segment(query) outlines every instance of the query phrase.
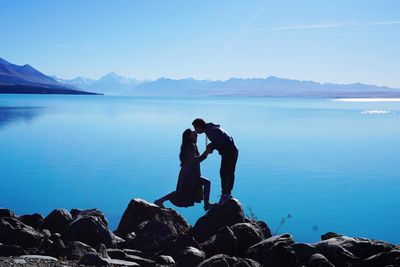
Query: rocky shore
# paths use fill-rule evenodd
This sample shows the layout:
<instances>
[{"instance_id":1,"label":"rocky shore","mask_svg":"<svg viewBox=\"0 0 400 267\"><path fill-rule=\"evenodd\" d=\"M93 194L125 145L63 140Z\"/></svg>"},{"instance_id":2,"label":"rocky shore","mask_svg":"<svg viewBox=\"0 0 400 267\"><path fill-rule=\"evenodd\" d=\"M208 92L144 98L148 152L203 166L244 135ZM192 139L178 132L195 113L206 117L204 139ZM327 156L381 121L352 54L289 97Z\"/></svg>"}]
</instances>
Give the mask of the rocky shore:
<instances>
[{"instance_id":1,"label":"rocky shore","mask_svg":"<svg viewBox=\"0 0 400 267\"><path fill-rule=\"evenodd\" d=\"M69 211L57 208L45 217L37 213L19 216L7 209L0 209L0 266L138 266L151 267L155 266L212 267L256 267L260 266L273 267L347 267L351 266L379 267L400 266L400 246L381 241L362 238L353 238L330 232L321 236L321 241L314 243L296 243L290 234L272 236L269 226L264 222L245 217L240 201L231 198L223 207L215 207L199 219L192 227L182 216L172 209L162 208L140 199L132 199L122 217L118 227L114 232L109 229L107 220L101 211L96 209L86 210L73 209Z\"/></svg>"}]
</instances>

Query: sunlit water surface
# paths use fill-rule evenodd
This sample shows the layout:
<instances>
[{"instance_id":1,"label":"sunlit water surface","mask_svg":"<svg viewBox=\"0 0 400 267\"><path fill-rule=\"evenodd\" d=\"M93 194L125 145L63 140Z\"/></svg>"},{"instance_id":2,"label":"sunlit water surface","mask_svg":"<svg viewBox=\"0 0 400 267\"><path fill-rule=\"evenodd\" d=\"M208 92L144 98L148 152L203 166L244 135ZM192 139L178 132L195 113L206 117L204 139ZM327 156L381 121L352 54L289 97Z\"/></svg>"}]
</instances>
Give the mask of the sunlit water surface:
<instances>
[{"instance_id":1,"label":"sunlit water surface","mask_svg":"<svg viewBox=\"0 0 400 267\"><path fill-rule=\"evenodd\" d=\"M219 124L233 136L240 151L234 194L241 202L247 214L251 211L259 219L266 221L274 234L283 216L291 215L279 229L279 233L291 232L296 241L316 242L320 235L330 230L344 234L400 242L399 214L400 200L400 102L341 102L328 99L287 99L236 97L162 98L89 96L0 95L0 206L9 208L20 214L39 212L45 215L55 208L97 208L104 212L110 223L111 229L115 229L124 210L131 199L137 197L151 201L175 189L179 166L178 155L183 129L190 127L193 119L199 117ZM220 190L219 168L220 156L215 152L202 165L202 174L212 180L211 200L217 201ZM199 203L195 207L177 210L192 224L204 213ZM198 145L202 151L205 145L205 136L199 136Z\"/></svg>"}]
</instances>

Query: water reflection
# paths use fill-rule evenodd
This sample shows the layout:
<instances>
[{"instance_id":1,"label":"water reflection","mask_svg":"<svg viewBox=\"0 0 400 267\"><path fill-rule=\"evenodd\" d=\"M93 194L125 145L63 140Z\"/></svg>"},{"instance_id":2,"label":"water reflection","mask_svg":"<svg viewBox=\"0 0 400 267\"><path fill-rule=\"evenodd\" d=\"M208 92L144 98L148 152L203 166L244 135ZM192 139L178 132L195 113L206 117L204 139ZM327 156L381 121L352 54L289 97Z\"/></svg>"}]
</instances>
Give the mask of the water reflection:
<instances>
[{"instance_id":1,"label":"water reflection","mask_svg":"<svg viewBox=\"0 0 400 267\"><path fill-rule=\"evenodd\" d=\"M30 122L34 119L41 115L43 108L39 107L24 106L14 107L13 106L9 107L3 107L0 107L0 129L4 128L7 125L14 122L22 121L26 123Z\"/></svg>"}]
</instances>

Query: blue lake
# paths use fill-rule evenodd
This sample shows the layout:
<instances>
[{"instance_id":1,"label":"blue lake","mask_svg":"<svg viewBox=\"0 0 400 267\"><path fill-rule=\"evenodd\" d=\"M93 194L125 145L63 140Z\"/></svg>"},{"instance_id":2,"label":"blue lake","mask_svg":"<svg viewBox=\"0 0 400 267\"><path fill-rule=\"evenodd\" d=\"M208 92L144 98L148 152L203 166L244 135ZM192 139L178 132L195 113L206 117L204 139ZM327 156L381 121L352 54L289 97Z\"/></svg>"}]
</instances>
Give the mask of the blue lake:
<instances>
[{"instance_id":1,"label":"blue lake","mask_svg":"<svg viewBox=\"0 0 400 267\"><path fill-rule=\"evenodd\" d=\"M20 215L37 212L46 215L54 208L97 208L104 212L110 223L111 229L115 229L130 199L137 197L151 201L175 189L179 168L178 154L183 130L191 126L192 120L197 117L219 124L233 136L240 151L234 194L242 203L246 213L252 212L275 232L283 216L292 215L279 229L279 233L291 232L296 241L312 242L319 240L319 236L327 231L400 243L399 213L400 201L400 102L339 102L328 99L290 99L231 97L165 98L94 96L0 95L0 205L11 209ZM220 157L214 152L202 165L202 174L212 180L211 200L217 201L220 190L219 167ZM177 210L192 224L203 214L202 203L194 207ZM200 151L205 148L205 138L202 134L198 140ZM174 207L167 202L166 207Z\"/></svg>"}]
</instances>

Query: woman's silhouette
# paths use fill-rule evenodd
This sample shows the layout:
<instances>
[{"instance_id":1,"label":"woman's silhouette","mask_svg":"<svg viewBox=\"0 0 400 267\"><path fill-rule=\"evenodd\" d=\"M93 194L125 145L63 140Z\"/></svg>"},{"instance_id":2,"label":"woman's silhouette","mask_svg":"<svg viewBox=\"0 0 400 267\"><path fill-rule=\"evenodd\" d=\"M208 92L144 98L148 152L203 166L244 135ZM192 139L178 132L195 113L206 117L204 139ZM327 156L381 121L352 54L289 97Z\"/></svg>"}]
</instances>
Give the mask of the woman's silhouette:
<instances>
[{"instance_id":1,"label":"woman's silhouette","mask_svg":"<svg viewBox=\"0 0 400 267\"><path fill-rule=\"evenodd\" d=\"M197 140L197 133L187 128L182 135L182 143L179 157L181 164L176 190L153 202L160 207L164 207L162 203L168 200L177 207L186 207L193 206L195 202L199 203L204 199L204 210L207 211L211 206L209 201L210 189L210 181L207 179L201 176L200 167L200 162L207 158L207 157L210 152L209 148L200 155L196 144Z\"/></svg>"}]
</instances>

